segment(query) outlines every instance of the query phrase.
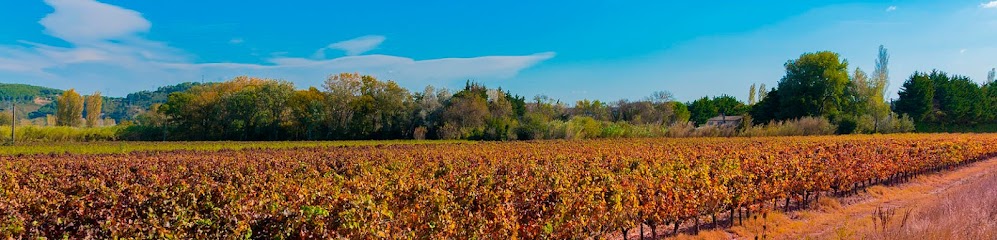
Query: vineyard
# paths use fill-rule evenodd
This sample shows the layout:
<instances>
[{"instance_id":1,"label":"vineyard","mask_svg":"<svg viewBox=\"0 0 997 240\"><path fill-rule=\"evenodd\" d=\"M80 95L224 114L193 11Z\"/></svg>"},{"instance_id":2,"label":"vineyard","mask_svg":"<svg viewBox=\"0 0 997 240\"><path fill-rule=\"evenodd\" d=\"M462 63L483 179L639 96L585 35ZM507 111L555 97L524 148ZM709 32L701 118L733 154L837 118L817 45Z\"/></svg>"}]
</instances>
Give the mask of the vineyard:
<instances>
[{"instance_id":1,"label":"vineyard","mask_svg":"<svg viewBox=\"0 0 997 240\"><path fill-rule=\"evenodd\" d=\"M740 216L753 212L807 205L822 195L845 194L869 184L900 181L921 173L948 168L997 155L997 135L940 135L910 135L705 139L626 139L610 140L322 147L202 151L194 150L148 151L112 154L54 154L0 156L0 238L112 238L119 237L184 239L277 238L441 238L472 239L485 238L570 239L626 236L644 226L656 234L715 220L717 215Z\"/></svg>"}]
</instances>

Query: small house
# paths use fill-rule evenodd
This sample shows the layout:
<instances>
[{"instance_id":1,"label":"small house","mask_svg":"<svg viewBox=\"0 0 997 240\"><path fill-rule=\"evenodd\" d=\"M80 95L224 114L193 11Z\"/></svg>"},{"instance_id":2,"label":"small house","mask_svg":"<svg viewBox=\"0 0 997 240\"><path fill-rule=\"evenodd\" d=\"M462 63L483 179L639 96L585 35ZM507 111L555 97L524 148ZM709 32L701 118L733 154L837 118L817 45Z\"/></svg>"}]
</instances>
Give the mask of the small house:
<instances>
[{"instance_id":1,"label":"small house","mask_svg":"<svg viewBox=\"0 0 997 240\"><path fill-rule=\"evenodd\" d=\"M722 114L719 116L708 119L706 123L707 126L722 127L736 127L740 126L744 116L727 116Z\"/></svg>"}]
</instances>

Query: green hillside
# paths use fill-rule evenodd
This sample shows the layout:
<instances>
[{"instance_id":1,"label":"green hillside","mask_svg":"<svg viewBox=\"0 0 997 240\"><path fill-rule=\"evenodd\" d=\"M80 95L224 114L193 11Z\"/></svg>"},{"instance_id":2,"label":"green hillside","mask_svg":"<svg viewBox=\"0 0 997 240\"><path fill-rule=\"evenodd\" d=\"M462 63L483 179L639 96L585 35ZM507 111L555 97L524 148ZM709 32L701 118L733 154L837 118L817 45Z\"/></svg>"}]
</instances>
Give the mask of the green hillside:
<instances>
[{"instance_id":1,"label":"green hillside","mask_svg":"<svg viewBox=\"0 0 997 240\"><path fill-rule=\"evenodd\" d=\"M30 119L43 118L47 115L56 113L56 99L64 90L25 84L12 84L0 83L0 100L16 99L18 119ZM168 86L160 87L154 91L142 91L128 94L124 97L104 97L103 104L104 117L119 121L132 119L137 115L149 109L153 104L164 103L167 99L169 94L185 90L201 84L188 82ZM9 104L0 104L0 111L9 112ZM85 95L90 93L80 93Z\"/></svg>"},{"instance_id":2,"label":"green hillside","mask_svg":"<svg viewBox=\"0 0 997 240\"><path fill-rule=\"evenodd\" d=\"M56 96L62 93L62 90L44 87L22 84L10 84L0 83L0 98L6 100L12 98L16 99L19 101L33 101L37 97L55 99Z\"/></svg>"}]
</instances>

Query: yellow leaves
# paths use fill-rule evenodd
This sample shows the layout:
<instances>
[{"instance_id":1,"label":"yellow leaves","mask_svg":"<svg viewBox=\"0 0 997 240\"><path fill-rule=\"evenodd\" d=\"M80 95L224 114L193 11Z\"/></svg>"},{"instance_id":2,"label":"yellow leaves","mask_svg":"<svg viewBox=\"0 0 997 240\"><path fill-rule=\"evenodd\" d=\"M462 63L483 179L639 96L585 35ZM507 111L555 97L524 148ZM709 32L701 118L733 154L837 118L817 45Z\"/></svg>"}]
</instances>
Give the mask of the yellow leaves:
<instances>
[{"instance_id":1,"label":"yellow leaves","mask_svg":"<svg viewBox=\"0 0 997 240\"><path fill-rule=\"evenodd\" d=\"M303 236L317 238L581 238L598 229L632 228L638 222L658 222L686 218L728 207L834 187L848 188L858 181L945 166L997 154L997 135L892 135L888 136L806 137L743 139L645 139L457 144L410 146L230 150L215 152L184 151L99 155L38 155L0 159L0 210L15 218L0 219L0 236L15 231L19 233L55 231L38 227L63 223L126 237L209 238L213 236L246 236L272 238ZM200 236L184 231L196 226ZM19 226L22 230L5 230L3 226ZM87 223L89 219L106 224L99 226Z\"/></svg>"}]
</instances>

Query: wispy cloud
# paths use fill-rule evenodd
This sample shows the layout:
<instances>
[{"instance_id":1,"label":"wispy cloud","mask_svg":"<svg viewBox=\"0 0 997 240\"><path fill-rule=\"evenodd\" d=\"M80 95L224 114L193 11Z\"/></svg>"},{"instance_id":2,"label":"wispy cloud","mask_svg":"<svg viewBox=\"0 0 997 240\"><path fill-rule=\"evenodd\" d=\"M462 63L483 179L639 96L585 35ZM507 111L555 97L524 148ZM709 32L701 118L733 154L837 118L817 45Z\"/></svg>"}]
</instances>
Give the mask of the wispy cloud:
<instances>
[{"instance_id":1,"label":"wispy cloud","mask_svg":"<svg viewBox=\"0 0 997 240\"><path fill-rule=\"evenodd\" d=\"M381 44L386 39L384 36L374 35L368 35L349 40L338 42L331 44L326 47L319 50L315 53L316 58L324 58L326 50L330 49L341 50L345 52L349 56L355 56L372 50Z\"/></svg>"},{"instance_id":2,"label":"wispy cloud","mask_svg":"<svg viewBox=\"0 0 997 240\"><path fill-rule=\"evenodd\" d=\"M983 3L979 6L981 6L981 8L997 8L997 1L992 1L987 3Z\"/></svg>"},{"instance_id":3,"label":"wispy cloud","mask_svg":"<svg viewBox=\"0 0 997 240\"><path fill-rule=\"evenodd\" d=\"M45 0L47 4L54 8L54 12L44 17L39 23L43 25L48 34L76 44L89 43L110 39L129 37L136 33L148 31L151 25L141 14L135 11L94 1L82 0Z\"/></svg>"},{"instance_id":4,"label":"wispy cloud","mask_svg":"<svg viewBox=\"0 0 997 240\"><path fill-rule=\"evenodd\" d=\"M514 77L522 70L556 56L552 51L526 55L428 59L419 60L400 56L382 55L361 55L375 48L386 39L382 36L372 35L334 43L318 50L321 54L317 59L292 57L280 54L264 59L265 63L195 62L193 54L169 46L165 43L146 39L142 35L150 30L151 23L138 12L91 0L45 0L56 10L39 21L47 34L66 41L70 46L54 46L23 40L13 44L0 45L0 78L63 88L75 87L87 91L98 90L120 94L178 82L198 80L202 75L213 81L240 75L257 75L263 77L282 78L304 86L317 86L327 75L339 72L358 72L409 83L415 86L422 84L414 81L428 80L443 81L485 78L498 79ZM348 56L326 59L323 52L331 49L344 51ZM243 38L232 38L229 43L238 44L243 42Z\"/></svg>"},{"instance_id":5,"label":"wispy cloud","mask_svg":"<svg viewBox=\"0 0 997 240\"><path fill-rule=\"evenodd\" d=\"M24 72L45 76L52 76L50 69L63 67L72 64L107 63L120 63L125 66L155 61L186 61L188 55L163 43L147 40L137 35L148 31L151 25L139 12L90 0L45 0L55 11L47 15L39 21L48 35L64 40L69 43L70 47L61 47L21 40L18 45L0 46L0 70Z\"/></svg>"},{"instance_id":6,"label":"wispy cloud","mask_svg":"<svg viewBox=\"0 0 997 240\"><path fill-rule=\"evenodd\" d=\"M886 12L890 12L895 11L897 10L897 6L889 6L886 10Z\"/></svg>"}]
</instances>

